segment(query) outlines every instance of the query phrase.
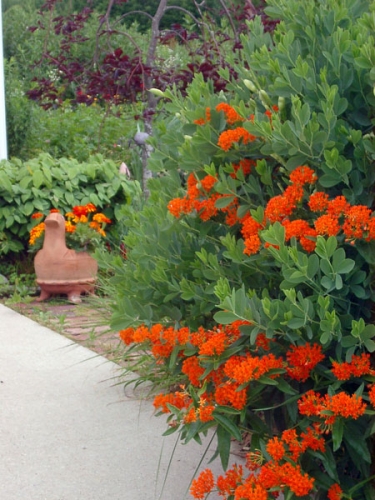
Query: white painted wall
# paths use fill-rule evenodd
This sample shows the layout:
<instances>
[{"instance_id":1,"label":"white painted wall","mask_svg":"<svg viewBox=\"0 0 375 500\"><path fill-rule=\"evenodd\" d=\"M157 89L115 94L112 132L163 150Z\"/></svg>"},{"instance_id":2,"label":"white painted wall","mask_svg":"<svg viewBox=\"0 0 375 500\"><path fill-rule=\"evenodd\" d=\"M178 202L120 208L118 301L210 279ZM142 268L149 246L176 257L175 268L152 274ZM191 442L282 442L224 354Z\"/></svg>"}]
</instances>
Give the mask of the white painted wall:
<instances>
[{"instance_id":1,"label":"white painted wall","mask_svg":"<svg viewBox=\"0 0 375 500\"><path fill-rule=\"evenodd\" d=\"M2 18L2 1L0 0L0 160L7 159L8 155L7 148L6 120L5 97L4 69L3 46L3 41Z\"/></svg>"}]
</instances>

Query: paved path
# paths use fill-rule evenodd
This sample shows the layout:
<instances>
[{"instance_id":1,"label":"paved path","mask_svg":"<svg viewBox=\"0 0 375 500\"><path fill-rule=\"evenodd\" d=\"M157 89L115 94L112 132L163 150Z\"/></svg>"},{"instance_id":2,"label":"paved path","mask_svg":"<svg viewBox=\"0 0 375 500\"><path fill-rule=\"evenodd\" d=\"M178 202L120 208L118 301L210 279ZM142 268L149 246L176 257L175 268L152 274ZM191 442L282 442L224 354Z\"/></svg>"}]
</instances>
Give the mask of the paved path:
<instances>
[{"instance_id":1,"label":"paved path","mask_svg":"<svg viewBox=\"0 0 375 500\"><path fill-rule=\"evenodd\" d=\"M154 417L152 403L131 392L124 394L123 386L117 383L118 366L106 359L0 304L0 500L180 500L191 498L187 492L196 467L208 445L200 446L193 442L185 446L179 442L175 451L175 435L163 438L162 434L166 428L165 417ZM213 451L212 447L200 468L205 468ZM211 467L217 473L222 472L217 460Z\"/></svg>"}]
</instances>

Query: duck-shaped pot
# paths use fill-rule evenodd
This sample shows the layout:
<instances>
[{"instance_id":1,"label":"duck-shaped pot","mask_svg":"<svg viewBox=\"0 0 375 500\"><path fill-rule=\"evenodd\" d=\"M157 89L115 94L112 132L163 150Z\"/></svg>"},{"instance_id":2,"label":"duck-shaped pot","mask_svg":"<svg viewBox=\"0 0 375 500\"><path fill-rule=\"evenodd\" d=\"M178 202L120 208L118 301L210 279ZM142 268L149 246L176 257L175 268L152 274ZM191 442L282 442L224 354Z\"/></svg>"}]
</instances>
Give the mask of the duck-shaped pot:
<instances>
[{"instance_id":1,"label":"duck-shaped pot","mask_svg":"<svg viewBox=\"0 0 375 500\"><path fill-rule=\"evenodd\" d=\"M36 276L36 281L41 290L41 294L37 300L42 301L53 295L64 294L68 296L68 300L74 303L81 302L81 294L86 293L93 293L95 284L98 267L96 260L86 252L78 252L67 248L65 238L65 218L59 213L50 213L45 220L45 234L43 248L37 252L34 260L34 264Z\"/></svg>"}]
</instances>

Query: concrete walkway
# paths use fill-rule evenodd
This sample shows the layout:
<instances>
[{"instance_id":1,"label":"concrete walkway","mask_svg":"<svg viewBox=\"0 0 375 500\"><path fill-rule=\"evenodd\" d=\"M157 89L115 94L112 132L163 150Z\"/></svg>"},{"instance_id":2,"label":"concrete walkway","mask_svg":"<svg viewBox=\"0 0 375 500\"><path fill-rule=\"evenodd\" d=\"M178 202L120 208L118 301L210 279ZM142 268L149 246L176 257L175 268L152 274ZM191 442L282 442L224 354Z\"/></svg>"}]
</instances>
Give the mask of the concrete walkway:
<instances>
[{"instance_id":1,"label":"concrete walkway","mask_svg":"<svg viewBox=\"0 0 375 500\"><path fill-rule=\"evenodd\" d=\"M166 418L154 416L152 403L129 390L125 395L122 384L117 384L118 366L104 358L0 304L0 500L181 500L191 498L187 491L196 468L208 445L208 440L202 447L192 442L185 446L179 442L174 451L177 435L161 437L166 428ZM200 466L205 469L213 452L213 445ZM222 473L220 465L216 460L210 467L217 473ZM209 497L216 500L216 494Z\"/></svg>"}]
</instances>

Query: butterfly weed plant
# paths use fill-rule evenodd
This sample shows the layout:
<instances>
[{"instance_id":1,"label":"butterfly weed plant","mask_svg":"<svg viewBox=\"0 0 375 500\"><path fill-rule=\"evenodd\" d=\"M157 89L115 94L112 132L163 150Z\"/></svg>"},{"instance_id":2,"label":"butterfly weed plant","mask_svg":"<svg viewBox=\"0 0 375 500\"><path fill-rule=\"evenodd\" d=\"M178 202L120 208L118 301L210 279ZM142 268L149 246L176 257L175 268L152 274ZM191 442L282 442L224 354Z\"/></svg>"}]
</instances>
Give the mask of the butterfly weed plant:
<instances>
[{"instance_id":1,"label":"butterfly weed plant","mask_svg":"<svg viewBox=\"0 0 375 500\"><path fill-rule=\"evenodd\" d=\"M121 328L120 337L130 350L137 345L149 351L157 363L182 380L179 386L155 396L154 407L169 420L167 434L178 432L185 443L199 438L211 428L216 428L218 454L226 471L218 478L207 468L191 484L191 495L202 500L215 491L225 500L269 500L283 493L285 499L372 500L375 496L374 440L375 422L375 333L373 300L375 219L374 208L374 135L375 1L327 0L303 3L293 0L268 0L267 14L281 20L273 34L265 33L257 17L250 24L252 36L242 38L243 51L235 64L237 75L226 93L215 94L210 83L197 76L185 99L174 89L163 92L169 118L162 122L152 144L151 167L161 175L156 186L166 188L160 198L167 208L152 210L153 197L127 235L127 261L116 277L117 293L113 324ZM251 448L244 463L228 468L231 440L240 439L244 431L251 434ZM148 225L138 223L145 218Z\"/></svg>"}]
</instances>

